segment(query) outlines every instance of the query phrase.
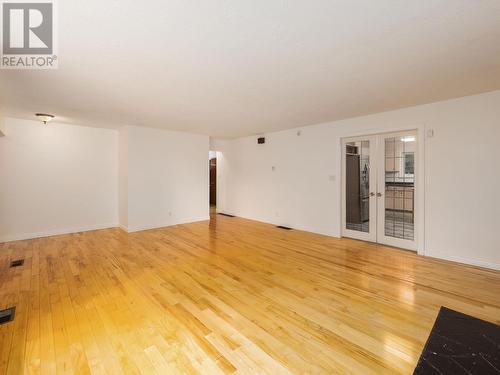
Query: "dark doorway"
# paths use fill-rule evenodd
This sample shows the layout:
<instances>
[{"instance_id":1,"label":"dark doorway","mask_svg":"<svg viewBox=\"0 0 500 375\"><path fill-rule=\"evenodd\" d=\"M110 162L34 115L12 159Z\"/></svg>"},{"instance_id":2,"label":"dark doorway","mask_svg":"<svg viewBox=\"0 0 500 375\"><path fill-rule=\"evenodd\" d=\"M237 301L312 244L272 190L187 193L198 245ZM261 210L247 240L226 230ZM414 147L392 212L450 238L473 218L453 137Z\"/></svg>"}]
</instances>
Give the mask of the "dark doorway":
<instances>
[{"instance_id":1,"label":"dark doorway","mask_svg":"<svg viewBox=\"0 0 500 375\"><path fill-rule=\"evenodd\" d=\"M217 201L217 169L217 158L213 158L209 160L210 170L210 181L209 179L210 187L210 204L211 208L212 208L216 207Z\"/></svg>"}]
</instances>

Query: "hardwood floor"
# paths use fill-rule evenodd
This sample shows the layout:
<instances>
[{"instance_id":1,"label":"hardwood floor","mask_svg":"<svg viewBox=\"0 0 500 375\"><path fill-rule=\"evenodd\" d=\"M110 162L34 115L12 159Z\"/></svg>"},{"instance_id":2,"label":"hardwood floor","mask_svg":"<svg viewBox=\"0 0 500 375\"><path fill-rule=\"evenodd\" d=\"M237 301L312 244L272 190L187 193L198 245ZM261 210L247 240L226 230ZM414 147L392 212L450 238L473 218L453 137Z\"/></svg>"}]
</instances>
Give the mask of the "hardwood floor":
<instances>
[{"instance_id":1,"label":"hardwood floor","mask_svg":"<svg viewBox=\"0 0 500 375\"><path fill-rule=\"evenodd\" d=\"M0 309L17 306L15 321L0 326L0 374L42 373L151 374L200 373L293 374L411 374L441 305L500 324L500 273L421 257L403 251L347 239L336 239L299 231L284 231L269 225L243 219L218 216L210 221L130 234L114 229L0 244ZM18 258L25 258L25 266L9 269L9 261Z\"/></svg>"}]
</instances>

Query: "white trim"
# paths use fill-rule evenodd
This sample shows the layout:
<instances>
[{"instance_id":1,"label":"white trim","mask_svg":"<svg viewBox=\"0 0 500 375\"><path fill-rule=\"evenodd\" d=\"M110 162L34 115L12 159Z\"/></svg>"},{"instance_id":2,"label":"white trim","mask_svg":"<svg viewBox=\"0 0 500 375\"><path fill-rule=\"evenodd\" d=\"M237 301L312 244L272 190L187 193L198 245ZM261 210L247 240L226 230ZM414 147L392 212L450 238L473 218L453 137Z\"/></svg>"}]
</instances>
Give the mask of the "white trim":
<instances>
[{"instance_id":1,"label":"white trim","mask_svg":"<svg viewBox=\"0 0 500 375\"><path fill-rule=\"evenodd\" d=\"M191 223L210 220L210 216L205 216L207 217L189 219L173 222L164 223L160 224L155 224L133 227L128 227L127 229L128 233L132 233L137 232L149 230L163 228L178 225Z\"/></svg>"},{"instance_id":2,"label":"white trim","mask_svg":"<svg viewBox=\"0 0 500 375\"><path fill-rule=\"evenodd\" d=\"M378 162L376 150L378 149L378 136L359 136L353 137L341 138L341 208L341 234L342 236L369 242L377 242L377 197L369 195L369 228L368 232L359 231L347 229L346 216L346 180L346 154L345 149L348 142L357 142L368 141L370 150L369 159L370 168L369 173L369 184L370 190L369 194L377 191L377 174L373 172L372 165L377 166Z\"/></svg>"},{"instance_id":3,"label":"white trim","mask_svg":"<svg viewBox=\"0 0 500 375\"><path fill-rule=\"evenodd\" d=\"M377 173L378 177L377 182L378 186L377 191L383 194L377 202L377 242L383 244L390 246L418 252L419 226L419 221L420 215L418 202L419 192L418 190L420 174L419 157L419 146L416 142L416 148L414 152L416 157L414 176L414 194L413 198L414 208L414 239L410 240L385 235L385 215L386 211L385 207L386 179L386 157L385 142L387 138L397 138L409 135L415 136L415 141L418 142L418 129L412 129L410 130L380 134L377 138L378 142L377 146L377 163L378 169Z\"/></svg>"},{"instance_id":4,"label":"white trim","mask_svg":"<svg viewBox=\"0 0 500 375\"><path fill-rule=\"evenodd\" d=\"M429 258L454 262L463 265L475 266L495 270L500 270L500 264L466 258L444 255L437 253L432 253L423 257Z\"/></svg>"},{"instance_id":5,"label":"white trim","mask_svg":"<svg viewBox=\"0 0 500 375\"><path fill-rule=\"evenodd\" d=\"M105 224L89 226L70 228L38 232L22 234L14 235L9 235L0 237L0 243L10 242L24 240L39 238L69 234L74 233L83 232L113 228L117 228L119 224L115 223L110 224Z\"/></svg>"},{"instance_id":6,"label":"white trim","mask_svg":"<svg viewBox=\"0 0 500 375\"><path fill-rule=\"evenodd\" d=\"M342 156L343 152L342 143L344 139L348 138L374 136L408 131L417 130L417 141L418 153L416 162L417 166L416 172L418 176L415 187L417 192L415 199L415 204L418 209L418 218L415 227L417 250L417 254L422 255L426 255L425 228L425 189L427 185L425 169L426 160L425 155L426 127L425 123L420 122L406 125L393 126L386 128L378 128L347 132L341 135L337 139L336 146L337 166L340 176L342 176L343 170ZM336 198L338 210L338 224L337 229L340 238L343 236L343 212L342 208L343 202L343 196L342 192L343 186L343 178L337 178L337 189L338 193Z\"/></svg>"},{"instance_id":7,"label":"white trim","mask_svg":"<svg viewBox=\"0 0 500 375\"><path fill-rule=\"evenodd\" d=\"M414 198L416 210L418 213L417 220L415 223L414 233L416 234L417 254L420 255L425 255L425 204L426 184L425 161L426 163L425 154L426 128L424 124L417 127L417 146L418 150L416 162L415 173L416 174L415 185L416 194Z\"/></svg>"},{"instance_id":8,"label":"white trim","mask_svg":"<svg viewBox=\"0 0 500 375\"><path fill-rule=\"evenodd\" d=\"M276 226L281 225L287 226L295 230L302 231L319 235L336 238L340 239L342 237L332 231L318 230L314 229L303 226L296 226L292 224L285 224L281 222L272 222L262 218L254 217L232 213L224 212L224 213L232 215L236 218L240 218L242 219L254 221L265 224L270 225Z\"/></svg>"},{"instance_id":9,"label":"white trim","mask_svg":"<svg viewBox=\"0 0 500 375\"><path fill-rule=\"evenodd\" d=\"M159 225L144 226L132 228L127 227L118 223L106 224L91 226L78 227L47 231L23 234L15 235L9 235L0 237L0 243L2 243L32 239L55 236L90 231L114 228L119 228L128 233L131 233L146 230L155 229L183 224L209 220L209 216L205 217L185 220L173 223L167 223Z\"/></svg>"},{"instance_id":10,"label":"white trim","mask_svg":"<svg viewBox=\"0 0 500 375\"><path fill-rule=\"evenodd\" d=\"M117 226L124 231L128 233L129 231L127 226L120 224Z\"/></svg>"},{"instance_id":11,"label":"white trim","mask_svg":"<svg viewBox=\"0 0 500 375\"><path fill-rule=\"evenodd\" d=\"M211 159L210 158L210 152L214 151L209 149L211 148L209 146L208 156L209 156L208 160L207 173L208 189L207 194L207 203L208 201L207 208L207 215L210 216L210 206L211 208L210 201L210 187L211 189L210 182L210 167L211 169L210 163ZM217 161L216 159L216 163L217 165ZM216 199L217 201L217 197L216 195Z\"/></svg>"},{"instance_id":12,"label":"white trim","mask_svg":"<svg viewBox=\"0 0 500 375\"><path fill-rule=\"evenodd\" d=\"M220 160L221 160L219 156L220 156L221 152L219 151L215 151L216 153L216 213L218 213L221 206L223 206L219 203L221 202L220 185L219 177L220 173L219 174Z\"/></svg>"}]
</instances>

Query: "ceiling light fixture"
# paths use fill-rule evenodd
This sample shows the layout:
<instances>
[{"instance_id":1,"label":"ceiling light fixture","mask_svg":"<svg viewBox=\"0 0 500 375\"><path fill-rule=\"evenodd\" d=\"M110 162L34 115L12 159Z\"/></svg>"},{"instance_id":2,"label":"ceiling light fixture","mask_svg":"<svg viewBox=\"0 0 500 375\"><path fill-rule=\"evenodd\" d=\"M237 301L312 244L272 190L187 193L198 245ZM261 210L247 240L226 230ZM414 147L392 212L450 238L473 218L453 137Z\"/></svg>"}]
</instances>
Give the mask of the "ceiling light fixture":
<instances>
[{"instance_id":1,"label":"ceiling light fixture","mask_svg":"<svg viewBox=\"0 0 500 375\"><path fill-rule=\"evenodd\" d=\"M49 114L38 113L34 115L45 124L45 125L52 120L55 116L50 114Z\"/></svg>"},{"instance_id":2,"label":"ceiling light fixture","mask_svg":"<svg viewBox=\"0 0 500 375\"><path fill-rule=\"evenodd\" d=\"M414 142L415 140L415 136L405 136L407 137L402 137L401 140L403 142Z\"/></svg>"}]
</instances>

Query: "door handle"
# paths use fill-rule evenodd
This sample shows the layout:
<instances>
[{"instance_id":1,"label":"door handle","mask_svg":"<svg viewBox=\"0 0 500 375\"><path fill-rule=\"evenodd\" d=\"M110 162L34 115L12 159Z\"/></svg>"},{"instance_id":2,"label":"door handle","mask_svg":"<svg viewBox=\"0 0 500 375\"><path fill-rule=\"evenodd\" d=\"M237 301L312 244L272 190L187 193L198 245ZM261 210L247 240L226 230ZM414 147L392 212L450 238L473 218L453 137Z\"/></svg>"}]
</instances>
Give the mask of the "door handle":
<instances>
[{"instance_id":1,"label":"door handle","mask_svg":"<svg viewBox=\"0 0 500 375\"><path fill-rule=\"evenodd\" d=\"M382 197L382 193L378 192L377 195L377 197Z\"/></svg>"},{"instance_id":2,"label":"door handle","mask_svg":"<svg viewBox=\"0 0 500 375\"><path fill-rule=\"evenodd\" d=\"M370 198L371 197L375 196L375 193L374 192L370 192L369 196L370 194Z\"/></svg>"}]
</instances>

